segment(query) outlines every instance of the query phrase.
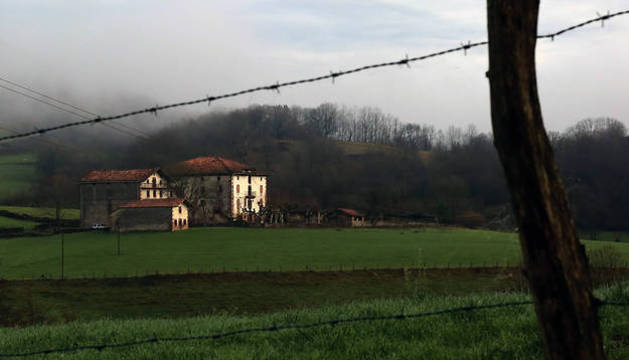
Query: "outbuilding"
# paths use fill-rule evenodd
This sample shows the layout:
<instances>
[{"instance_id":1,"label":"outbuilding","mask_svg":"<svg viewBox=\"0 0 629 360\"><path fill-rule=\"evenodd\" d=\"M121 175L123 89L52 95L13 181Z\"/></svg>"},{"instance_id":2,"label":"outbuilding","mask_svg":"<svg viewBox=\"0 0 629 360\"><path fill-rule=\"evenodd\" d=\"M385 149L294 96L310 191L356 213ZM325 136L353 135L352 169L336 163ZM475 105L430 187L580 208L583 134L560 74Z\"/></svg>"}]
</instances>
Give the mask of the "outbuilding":
<instances>
[{"instance_id":1,"label":"outbuilding","mask_svg":"<svg viewBox=\"0 0 629 360\"><path fill-rule=\"evenodd\" d=\"M363 212L357 210L345 208L339 208L327 214L327 220L329 224L333 224L337 226L348 227L361 227L367 225L365 220L366 216Z\"/></svg>"},{"instance_id":2,"label":"outbuilding","mask_svg":"<svg viewBox=\"0 0 629 360\"><path fill-rule=\"evenodd\" d=\"M184 200L180 198L170 198L166 199L145 199L121 205L112 215L112 220L114 223L114 229L122 232L135 231L175 231L188 229L189 225L188 212L188 208Z\"/></svg>"}]
</instances>

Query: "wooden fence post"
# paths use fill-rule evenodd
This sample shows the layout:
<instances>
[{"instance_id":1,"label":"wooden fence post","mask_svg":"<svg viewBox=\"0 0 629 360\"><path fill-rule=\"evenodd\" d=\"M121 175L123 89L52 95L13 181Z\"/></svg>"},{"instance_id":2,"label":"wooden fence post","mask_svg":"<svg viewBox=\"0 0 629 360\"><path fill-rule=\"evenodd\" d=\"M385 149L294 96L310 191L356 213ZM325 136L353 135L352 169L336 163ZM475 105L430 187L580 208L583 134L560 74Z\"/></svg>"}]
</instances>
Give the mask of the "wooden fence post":
<instances>
[{"instance_id":1,"label":"wooden fence post","mask_svg":"<svg viewBox=\"0 0 629 360\"><path fill-rule=\"evenodd\" d=\"M583 246L578 241L567 198L554 162L554 155L544 128L536 84L535 53L539 0L487 0L489 47L489 70L487 74L490 84L492 124L495 144L504 170L520 232L520 240L527 277L534 297L539 326L542 328L546 359L596 360L605 358L597 313L598 300L593 297L590 275Z\"/></svg>"}]
</instances>

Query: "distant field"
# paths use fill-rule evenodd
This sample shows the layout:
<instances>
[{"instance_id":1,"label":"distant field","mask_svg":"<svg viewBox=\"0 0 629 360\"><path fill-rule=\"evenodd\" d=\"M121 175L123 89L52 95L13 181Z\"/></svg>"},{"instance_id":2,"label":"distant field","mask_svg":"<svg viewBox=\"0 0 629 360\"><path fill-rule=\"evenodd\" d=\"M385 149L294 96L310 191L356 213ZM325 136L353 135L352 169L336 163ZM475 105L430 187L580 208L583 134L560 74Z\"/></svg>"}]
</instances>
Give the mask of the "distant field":
<instances>
[{"instance_id":1,"label":"distant field","mask_svg":"<svg viewBox=\"0 0 629 360\"><path fill-rule=\"evenodd\" d=\"M106 279L18 280L0 282L0 326L23 326L44 323L48 324L65 322L69 320L86 321L104 319L153 318L157 317L176 318L204 314L229 313L241 315L248 315L293 309L320 307L365 300L419 297L434 295L469 295L474 293L491 292L525 291L525 283L517 268L485 268L478 269L381 270L273 272L233 272L206 274L167 275Z\"/></svg>"},{"instance_id":2,"label":"distant field","mask_svg":"<svg viewBox=\"0 0 629 360\"><path fill-rule=\"evenodd\" d=\"M121 348L79 351L45 355L46 359L263 359L529 359L543 359L543 352L534 310L531 304L504 308L479 310L412 319L370 321L317 327L308 329L242 334L215 340L208 339L189 341L158 342ZM458 297L448 296L366 301L318 309L304 309L250 317L226 314L178 319L106 320L21 328L0 328L0 353L17 353L47 349L99 344L116 344L159 337L205 336L248 328L255 328L313 323L338 319L424 313L459 307L484 305L531 300L528 295L509 293L493 293ZM600 314L605 349L609 359L629 359L629 349L626 344L629 331L629 308L602 306ZM597 295L608 301L629 301L627 286L599 291Z\"/></svg>"},{"instance_id":3,"label":"distant field","mask_svg":"<svg viewBox=\"0 0 629 360\"><path fill-rule=\"evenodd\" d=\"M454 229L399 230L379 229L258 229L236 228L194 228L185 232L133 233L121 235L121 256L116 256L116 234L87 232L65 235L65 275L71 277L91 277L140 275L148 273L176 273L192 271L208 272L231 271L281 270L285 271L310 269L321 270L363 268L438 267L483 266L515 264L519 262L520 248L515 234L486 231ZM0 277L11 279L50 277L58 278L60 270L60 236L45 237L0 239ZM585 242L591 248L609 245L616 247L625 259L629 258L629 243Z\"/></svg>"},{"instance_id":4,"label":"distant field","mask_svg":"<svg viewBox=\"0 0 629 360\"><path fill-rule=\"evenodd\" d=\"M29 230L34 228L37 224L36 222L21 220L0 216L0 229L3 228L9 228L22 227L26 230Z\"/></svg>"},{"instance_id":5,"label":"distant field","mask_svg":"<svg viewBox=\"0 0 629 360\"><path fill-rule=\"evenodd\" d=\"M33 154L19 154L17 155L1 155L0 158L0 181L0 201L9 196L19 192L28 190L35 178L36 174L35 168L36 156Z\"/></svg>"},{"instance_id":6,"label":"distant field","mask_svg":"<svg viewBox=\"0 0 629 360\"><path fill-rule=\"evenodd\" d=\"M55 213L56 209L52 208L24 207L12 206L6 206L0 205L0 210L8 211L9 212L20 215L24 215L41 218L54 219L56 215ZM80 213L79 209L61 209L60 215L62 219L69 220L76 220L80 218Z\"/></svg>"}]
</instances>

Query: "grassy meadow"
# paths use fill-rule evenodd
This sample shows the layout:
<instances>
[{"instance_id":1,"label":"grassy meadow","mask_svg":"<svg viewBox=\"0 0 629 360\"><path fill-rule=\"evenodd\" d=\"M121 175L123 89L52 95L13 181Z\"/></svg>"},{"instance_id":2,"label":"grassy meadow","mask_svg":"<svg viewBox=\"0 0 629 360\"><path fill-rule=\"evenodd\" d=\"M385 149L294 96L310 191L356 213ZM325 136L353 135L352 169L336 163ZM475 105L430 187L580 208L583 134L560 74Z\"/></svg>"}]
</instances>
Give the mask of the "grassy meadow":
<instances>
[{"instance_id":1,"label":"grassy meadow","mask_svg":"<svg viewBox=\"0 0 629 360\"><path fill-rule=\"evenodd\" d=\"M31 217L47 219L55 219L56 216L54 208L32 207L10 206L0 205L0 210L9 212L15 214L19 215L23 215ZM80 217L80 213L79 209L65 209L61 209L60 217L65 220L78 220Z\"/></svg>"},{"instance_id":2,"label":"grassy meadow","mask_svg":"<svg viewBox=\"0 0 629 360\"><path fill-rule=\"evenodd\" d=\"M195 228L184 232L125 233L121 235L121 256L116 255L117 234L108 232L84 232L65 235L65 276L69 278L128 276L135 275L198 272L247 271L340 270L371 268L500 266L519 264L520 250L516 234L477 230L453 229L299 229L218 228ZM58 278L60 274L60 260L61 246L60 235L55 236L0 239L0 278L11 279L34 278ZM595 248L608 245L616 248L626 262L629 257L629 243L622 243L585 241L586 247Z\"/></svg>"},{"instance_id":3,"label":"grassy meadow","mask_svg":"<svg viewBox=\"0 0 629 360\"><path fill-rule=\"evenodd\" d=\"M33 280L0 281L0 326L21 326L95 320L103 319L174 318L228 312L235 315L248 315L296 309L321 307L358 301L439 295L466 295L485 292L526 291L526 283L517 268L483 268L477 269L382 270L279 272L233 272L209 274L164 275L139 277L100 279Z\"/></svg>"},{"instance_id":4,"label":"grassy meadow","mask_svg":"<svg viewBox=\"0 0 629 360\"><path fill-rule=\"evenodd\" d=\"M16 219L10 218L8 217L0 216L0 229L3 228L10 228L21 227L27 230L33 229L38 223L31 221Z\"/></svg>"},{"instance_id":5,"label":"grassy meadow","mask_svg":"<svg viewBox=\"0 0 629 360\"><path fill-rule=\"evenodd\" d=\"M3 174L0 178L0 200L1 200L17 193L28 190L36 176L35 162L36 158L34 154L17 154L13 155L4 155L0 156L0 174Z\"/></svg>"},{"instance_id":6,"label":"grassy meadow","mask_svg":"<svg viewBox=\"0 0 629 360\"><path fill-rule=\"evenodd\" d=\"M346 359L542 359L543 353L533 308L530 304L512 307L480 310L404 320L381 320L306 329L236 335L216 340L200 340L177 342L160 342L121 348L80 351L46 355L46 359L147 359L151 358L172 359ZM102 343L119 343L159 337L178 337L215 334L247 328L305 324L335 319L421 313L458 307L483 305L530 300L529 295L514 293L491 293L463 296L424 296L399 299L365 301L316 309L304 309L253 316L237 316L227 313L208 316L175 319L103 320L88 322L72 322L67 324L34 326L23 328L0 328L0 353L6 354ZM629 308L604 306L600 312L605 348L609 359L625 359L629 357ZM599 298L610 301L629 301L629 290L626 284L597 291Z\"/></svg>"}]
</instances>

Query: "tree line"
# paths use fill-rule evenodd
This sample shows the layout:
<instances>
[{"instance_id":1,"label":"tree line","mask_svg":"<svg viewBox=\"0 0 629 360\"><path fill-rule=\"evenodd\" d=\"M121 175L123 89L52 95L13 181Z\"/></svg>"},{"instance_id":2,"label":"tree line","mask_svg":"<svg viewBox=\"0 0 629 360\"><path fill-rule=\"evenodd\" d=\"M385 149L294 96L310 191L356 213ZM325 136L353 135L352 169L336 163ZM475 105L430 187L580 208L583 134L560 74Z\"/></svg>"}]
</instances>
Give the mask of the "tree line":
<instances>
[{"instance_id":1,"label":"tree line","mask_svg":"<svg viewBox=\"0 0 629 360\"><path fill-rule=\"evenodd\" d=\"M344 207L362 210L374 216L391 216L412 217L431 215L446 223L506 229L514 227L503 171L499 163L491 134L479 132L473 125L440 130L430 125L404 123L374 107L352 108L326 103L314 108L256 105L241 109L211 112L193 119L182 120L126 143L98 140L98 152L89 154L57 150L42 143L33 143L28 146L38 149L38 172L40 180L33 190L9 200L14 203L61 203L65 206L79 207L76 184L81 175L91 169L166 166L192 157L214 155L227 157L271 172L269 192L272 205L296 208L327 208ZM562 133L554 132L549 134L577 222L581 229L629 230L625 220L629 215L629 160L625 155L629 150L626 128L619 120L606 118L582 120Z\"/></svg>"}]
</instances>

